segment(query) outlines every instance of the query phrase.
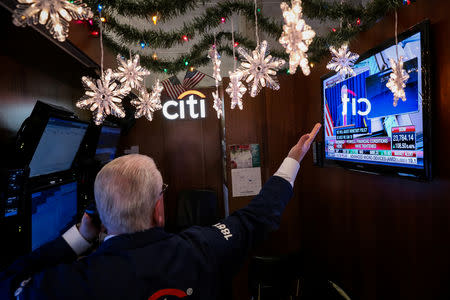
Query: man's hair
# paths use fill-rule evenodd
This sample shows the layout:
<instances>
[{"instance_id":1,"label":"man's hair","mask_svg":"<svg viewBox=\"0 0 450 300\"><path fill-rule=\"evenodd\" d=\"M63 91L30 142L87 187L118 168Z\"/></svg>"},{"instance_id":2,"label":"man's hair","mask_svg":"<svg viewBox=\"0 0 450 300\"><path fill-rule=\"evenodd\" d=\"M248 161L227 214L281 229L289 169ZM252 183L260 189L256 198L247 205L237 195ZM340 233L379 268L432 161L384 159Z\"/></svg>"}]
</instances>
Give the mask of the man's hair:
<instances>
[{"instance_id":1,"label":"man's hair","mask_svg":"<svg viewBox=\"0 0 450 300\"><path fill-rule=\"evenodd\" d=\"M124 233L131 233L148 229L152 226L151 222L154 208L162 190L162 177L152 158L144 155L136 154L132 154L117 158L105 165L96 176L94 189L95 199L100 218L103 224L109 232L113 232L117 234Z\"/></svg>"}]
</instances>

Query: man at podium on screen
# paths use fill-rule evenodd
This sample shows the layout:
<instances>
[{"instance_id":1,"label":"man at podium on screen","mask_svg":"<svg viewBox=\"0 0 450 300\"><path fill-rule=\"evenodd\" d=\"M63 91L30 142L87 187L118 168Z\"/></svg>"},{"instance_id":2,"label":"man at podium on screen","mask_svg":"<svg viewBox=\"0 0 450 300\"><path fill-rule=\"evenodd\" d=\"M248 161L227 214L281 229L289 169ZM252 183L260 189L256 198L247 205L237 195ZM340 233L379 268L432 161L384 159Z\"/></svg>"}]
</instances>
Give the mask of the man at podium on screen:
<instances>
[{"instance_id":1,"label":"man at podium on screen","mask_svg":"<svg viewBox=\"0 0 450 300\"><path fill-rule=\"evenodd\" d=\"M89 216L85 214L79 226L74 226L60 237L38 248L29 255L19 259L0 275L0 299L147 299L151 300L180 298L213 300L220 296L222 282L227 282L239 269L252 246L264 239L269 232L277 229L284 209L292 195L294 182L302 160L322 125L316 124L311 132L302 136L291 149L279 168L248 206L235 212L215 225L203 227L194 226L178 234L164 232L164 190L168 187L163 182L161 175L152 159L143 155L133 154L120 157L106 164L98 174L95 181L95 199L100 218L108 234L104 241L96 251L80 259L76 258L89 249L99 233Z\"/></svg>"}]
</instances>

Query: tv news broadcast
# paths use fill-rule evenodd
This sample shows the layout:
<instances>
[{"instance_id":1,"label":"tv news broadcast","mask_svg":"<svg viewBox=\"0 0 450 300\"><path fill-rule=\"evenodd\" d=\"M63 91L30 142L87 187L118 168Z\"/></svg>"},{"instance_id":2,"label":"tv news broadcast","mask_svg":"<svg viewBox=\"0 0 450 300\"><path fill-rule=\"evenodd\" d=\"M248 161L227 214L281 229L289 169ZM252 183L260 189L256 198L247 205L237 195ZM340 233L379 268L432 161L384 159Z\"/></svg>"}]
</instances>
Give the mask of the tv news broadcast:
<instances>
[{"instance_id":1,"label":"tv news broadcast","mask_svg":"<svg viewBox=\"0 0 450 300\"><path fill-rule=\"evenodd\" d=\"M392 92L385 86L392 72L389 59L393 58L397 62L397 54L394 44L358 62L354 67L355 75L348 78L341 78L339 74L334 75L323 80L323 102L325 145L325 159L339 161L355 162L420 169L424 169L424 139L422 105L422 88L421 33L419 32L400 40L398 44L398 55L403 58L405 71L410 75L405 87L406 101L399 99L395 105Z\"/></svg>"}]
</instances>

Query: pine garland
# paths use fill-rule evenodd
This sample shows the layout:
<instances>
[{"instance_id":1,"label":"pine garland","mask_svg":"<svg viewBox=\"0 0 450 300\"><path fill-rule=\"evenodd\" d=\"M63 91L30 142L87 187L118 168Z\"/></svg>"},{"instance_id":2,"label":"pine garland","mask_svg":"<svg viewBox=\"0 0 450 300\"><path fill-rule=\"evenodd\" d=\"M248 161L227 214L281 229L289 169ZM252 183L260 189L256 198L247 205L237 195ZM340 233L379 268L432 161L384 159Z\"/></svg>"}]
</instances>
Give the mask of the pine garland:
<instances>
[{"instance_id":1,"label":"pine garland","mask_svg":"<svg viewBox=\"0 0 450 300\"><path fill-rule=\"evenodd\" d=\"M254 4L242 1L232 1L228 0L219 3L214 7L207 8L203 14L199 17L195 17L190 23L185 23L183 27L177 30L166 32L161 30L139 30L129 25L120 23L111 15L106 16L108 21L108 30L112 30L121 38L123 42L127 42L133 44L137 44L142 41L150 44L151 48L169 48L176 44L186 43L182 38L185 34L190 40L199 34L203 34L207 32L211 29L217 28L221 23L221 18L230 18L234 14L240 14L245 16L254 23ZM282 30L282 23L274 21L258 12L258 25L263 31L276 38L280 37Z\"/></svg>"},{"instance_id":2,"label":"pine garland","mask_svg":"<svg viewBox=\"0 0 450 300\"><path fill-rule=\"evenodd\" d=\"M139 17L150 18L154 15L158 15L159 19L166 20L185 13L190 10L197 8L200 3L204 3L204 1L194 0L160 0L146 1L142 0L138 1L122 0L110 0L106 1L96 0L84 0L93 10L96 10L99 4L103 5L106 12L114 10L125 16L132 17Z\"/></svg>"},{"instance_id":3,"label":"pine garland","mask_svg":"<svg viewBox=\"0 0 450 300\"><path fill-rule=\"evenodd\" d=\"M128 48L123 46L120 42L136 45L143 41L150 44L151 48L169 48L178 43L185 43L182 39L183 34L193 39L196 35L202 35L202 39L191 48L190 52L169 61L161 60L155 60L150 56L141 55L141 64L154 71L174 74L193 66L201 66L209 63L206 53L214 42L214 37L207 32L220 26L222 17L229 18L236 13L243 15L249 20L254 22L254 4L240 0L236 1L227 0L207 9L203 15L195 18L180 29L167 32L160 30L139 30L129 25L119 23L110 13L107 17L108 23L107 29L118 35L121 42L116 41L106 34L105 41L112 50L119 53L128 53ZM339 46L355 37L358 33L371 27L381 18L403 5L403 0L373 0L364 7L360 5L354 6L347 3L341 4L337 1L330 3L323 0L303 0L303 12L306 17L323 21L330 20L341 20L343 26L324 36L316 36L309 48L308 54L311 62L319 62L324 56L328 55L330 45ZM123 0L108 1L107 6L124 16L146 16L158 12L162 19L167 19L183 13L190 9L195 8L201 1L185 0L181 1L175 0L142 1L142 5ZM280 37L283 25L259 13L258 18L259 29L276 38ZM232 53L231 43L223 44L222 40L231 40L231 33L222 31L217 34L217 46L218 50L228 54ZM255 43L235 33L235 39L240 45L250 49L255 48ZM272 52L273 56L287 59L287 54ZM155 9L163 7L166 9Z\"/></svg>"},{"instance_id":4,"label":"pine garland","mask_svg":"<svg viewBox=\"0 0 450 300\"><path fill-rule=\"evenodd\" d=\"M200 42L194 45L189 53L182 55L175 59L167 60L159 59L155 60L150 56L141 55L140 63L150 70L157 72L164 72L170 74L175 74L192 66L198 67L208 64L210 60L205 53L210 49L212 44L214 44L214 35L210 34L205 34ZM232 56L233 50L231 46L232 35L231 32L222 32L216 33L216 46L219 53L225 53ZM104 41L107 46L115 52L125 54L129 52L128 48L121 45L107 35L106 33L104 36ZM252 40L245 38L239 33L235 32L234 35L235 41L239 43L240 46L251 49L256 48L256 43ZM280 57L286 60L289 58L285 52L274 51L270 52L273 56Z\"/></svg>"}]
</instances>

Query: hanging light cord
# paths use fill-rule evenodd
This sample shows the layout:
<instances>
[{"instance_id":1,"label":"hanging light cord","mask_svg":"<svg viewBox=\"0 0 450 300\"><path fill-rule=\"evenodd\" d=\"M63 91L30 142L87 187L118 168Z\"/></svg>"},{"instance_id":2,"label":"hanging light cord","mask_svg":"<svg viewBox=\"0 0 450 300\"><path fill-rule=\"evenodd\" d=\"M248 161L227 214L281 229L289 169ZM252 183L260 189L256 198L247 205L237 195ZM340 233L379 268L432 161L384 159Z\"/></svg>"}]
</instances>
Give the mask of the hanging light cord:
<instances>
[{"instance_id":1,"label":"hanging light cord","mask_svg":"<svg viewBox=\"0 0 450 300\"><path fill-rule=\"evenodd\" d=\"M257 0L254 0L254 6L255 22L255 31L256 35L257 47L259 46L259 39L258 26L257 9Z\"/></svg>"},{"instance_id":2,"label":"hanging light cord","mask_svg":"<svg viewBox=\"0 0 450 300\"><path fill-rule=\"evenodd\" d=\"M397 62L399 60L398 49L398 19L397 10L395 10L395 41L396 45L395 46L397 58Z\"/></svg>"},{"instance_id":3,"label":"hanging light cord","mask_svg":"<svg viewBox=\"0 0 450 300\"><path fill-rule=\"evenodd\" d=\"M99 11L100 23L99 25L100 29L100 40L101 58L101 76L103 77L104 61L103 40L103 25L101 19L101 10Z\"/></svg>"},{"instance_id":4,"label":"hanging light cord","mask_svg":"<svg viewBox=\"0 0 450 300\"><path fill-rule=\"evenodd\" d=\"M233 72L237 71L236 70L236 63L235 48L234 31L233 15L231 18L231 27L232 41L233 57L233 61L234 65Z\"/></svg>"}]
</instances>

